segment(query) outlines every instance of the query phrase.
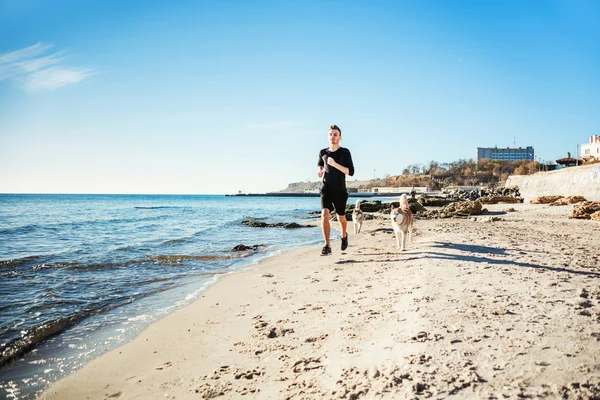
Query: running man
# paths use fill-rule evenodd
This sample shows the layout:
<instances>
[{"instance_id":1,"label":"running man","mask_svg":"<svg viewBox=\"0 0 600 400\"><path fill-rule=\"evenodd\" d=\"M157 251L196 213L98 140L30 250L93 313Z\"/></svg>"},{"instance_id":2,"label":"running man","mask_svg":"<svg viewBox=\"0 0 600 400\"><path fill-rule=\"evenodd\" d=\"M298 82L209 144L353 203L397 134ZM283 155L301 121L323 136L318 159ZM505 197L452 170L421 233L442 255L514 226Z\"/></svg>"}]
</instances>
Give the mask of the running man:
<instances>
[{"instance_id":1,"label":"running man","mask_svg":"<svg viewBox=\"0 0 600 400\"><path fill-rule=\"evenodd\" d=\"M348 197L345 179L346 175L354 176L354 168L350 151L346 148L340 147L339 143L342 138L341 129L336 125L330 125L328 132L330 147L320 150L318 164L318 177L323 179L320 190L322 231L325 244L321 252L323 256L331 254L330 235L330 212L335 210L342 234L341 235L341 251L345 250L348 246L347 220L345 216L346 204Z\"/></svg>"}]
</instances>

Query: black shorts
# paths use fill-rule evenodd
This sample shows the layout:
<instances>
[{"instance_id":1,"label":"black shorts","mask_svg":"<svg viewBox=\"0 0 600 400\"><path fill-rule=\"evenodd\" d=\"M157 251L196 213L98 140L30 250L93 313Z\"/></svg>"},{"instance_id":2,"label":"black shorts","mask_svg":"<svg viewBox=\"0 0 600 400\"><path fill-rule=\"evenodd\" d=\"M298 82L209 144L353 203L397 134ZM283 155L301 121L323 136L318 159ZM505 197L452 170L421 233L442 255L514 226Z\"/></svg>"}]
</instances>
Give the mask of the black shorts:
<instances>
[{"instance_id":1,"label":"black shorts","mask_svg":"<svg viewBox=\"0 0 600 400\"><path fill-rule=\"evenodd\" d=\"M320 193L321 205L321 209L328 208L331 212L335 211L339 215L345 215L346 204L348 197L347 191L334 190L336 191L326 190L322 189Z\"/></svg>"}]
</instances>

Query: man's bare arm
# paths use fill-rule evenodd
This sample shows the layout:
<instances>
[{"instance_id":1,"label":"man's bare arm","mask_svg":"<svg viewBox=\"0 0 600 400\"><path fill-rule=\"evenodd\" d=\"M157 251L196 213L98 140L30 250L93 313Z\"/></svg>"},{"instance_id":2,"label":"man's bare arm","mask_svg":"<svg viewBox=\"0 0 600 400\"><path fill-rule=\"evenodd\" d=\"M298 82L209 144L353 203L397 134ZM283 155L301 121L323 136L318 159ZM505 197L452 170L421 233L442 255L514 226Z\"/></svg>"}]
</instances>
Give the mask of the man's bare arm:
<instances>
[{"instance_id":1,"label":"man's bare arm","mask_svg":"<svg viewBox=\"0 0 600 400\"><path fill-rule=\"evenodd\" d=\"M327 164L337 169L346 175L348 175L350 171L348 170L350 169L338 163L331 157L330 156L327 160Z\"/></svg>"}]
</instances>

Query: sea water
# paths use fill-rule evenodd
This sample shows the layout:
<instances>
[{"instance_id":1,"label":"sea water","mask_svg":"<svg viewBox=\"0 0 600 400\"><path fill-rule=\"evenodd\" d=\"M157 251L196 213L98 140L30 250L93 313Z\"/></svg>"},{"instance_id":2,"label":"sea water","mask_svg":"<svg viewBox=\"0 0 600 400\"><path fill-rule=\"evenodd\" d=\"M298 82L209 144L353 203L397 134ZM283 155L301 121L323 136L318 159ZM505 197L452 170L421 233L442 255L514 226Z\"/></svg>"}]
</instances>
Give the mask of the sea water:
<instances>
[{"instance_id":1,"label":"sea water","mask_svg":"<svg viewBox=\"0 0 600 400\"><path fill-rule=\"evenodd\" d=\"M70 373L91 359L129 340L150 323L195 299L199 293L223 274L232 272L288 249L319 243L321 239L318 216L312 213L320 208L319 199L314 197L266 197L199 195L0 195L0 398L32 399L51 383ZM317 227L296 229L248 227L241 223L247 217L260 218L267 223L292 222ZM233 252L232 248L238 244L261 245L254 251Z\"/></svg>"}]
</instances>

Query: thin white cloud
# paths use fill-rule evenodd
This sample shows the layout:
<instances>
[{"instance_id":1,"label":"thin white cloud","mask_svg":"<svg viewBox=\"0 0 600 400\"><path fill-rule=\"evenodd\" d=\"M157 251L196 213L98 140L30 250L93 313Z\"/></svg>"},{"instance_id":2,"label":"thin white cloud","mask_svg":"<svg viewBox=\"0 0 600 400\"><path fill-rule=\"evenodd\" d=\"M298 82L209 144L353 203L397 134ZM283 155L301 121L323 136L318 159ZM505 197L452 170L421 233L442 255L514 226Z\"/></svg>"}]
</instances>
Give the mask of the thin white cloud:
<instances>
[{"instance_id":1,"label":"thin white cloud","mask_svg":"<svg viewBox=\"0 0 600 400\"><path fill-rule=\"evenodd\" d=\"M33 72L44 68L50 65L56 64L64 60L64 57L58 57L63 52L58 52L48 56L35 58L17 62L16 61L15 65L28 72Z\"/></svg>"},{"instance_id":2,"label":"thin white cloud","mask_svg":"<svg viewBox=\"0 0 600 400\"><path fill-rule=\"evenodd\" d=\"M83 69L48 68L31 74L27 81L27 88L31 90L52 90L62 86L79 82L90 76L91 71Z\"/></svg>"},{"instance_id":3,"label":"thin white cloud","mask_svg":"<svg viewBox=\"0 0 600 400\"><path fill-rule=\"evenodd\" d=\"M461 57L456 64L456 65L462 61L463 57Z\"/></svg>"},{"instance_id":4,"label":"thin white cloud","mask_svg":"<svg viewBox=\"0 0 600 400\"><path fill-rule=\"evenodd\" d=\"M48 54L50 49L54 46L50 44L38 43L37 44L15 51L3 54L0 54L0 80L4 80L9 79L19 83L29 90L52 90L70 84L76 83L85 79L93 73L93 69L77 67L71 67L63 65L65 60L64 51L59 51Z\"/></svg>"},{"instance_id":5,"label":"thin white cloud","mask_svg":"<svg viewBox=\"0 0 600 400\"><path fill-rule=\"evenodd\" d=\"M19 50L0 55L0 64L10 63L12 62L30 58L37 56L43 53L52 47L52 45L40 43L35 44L35 45Z\"/></svg>"}]
</instances>

